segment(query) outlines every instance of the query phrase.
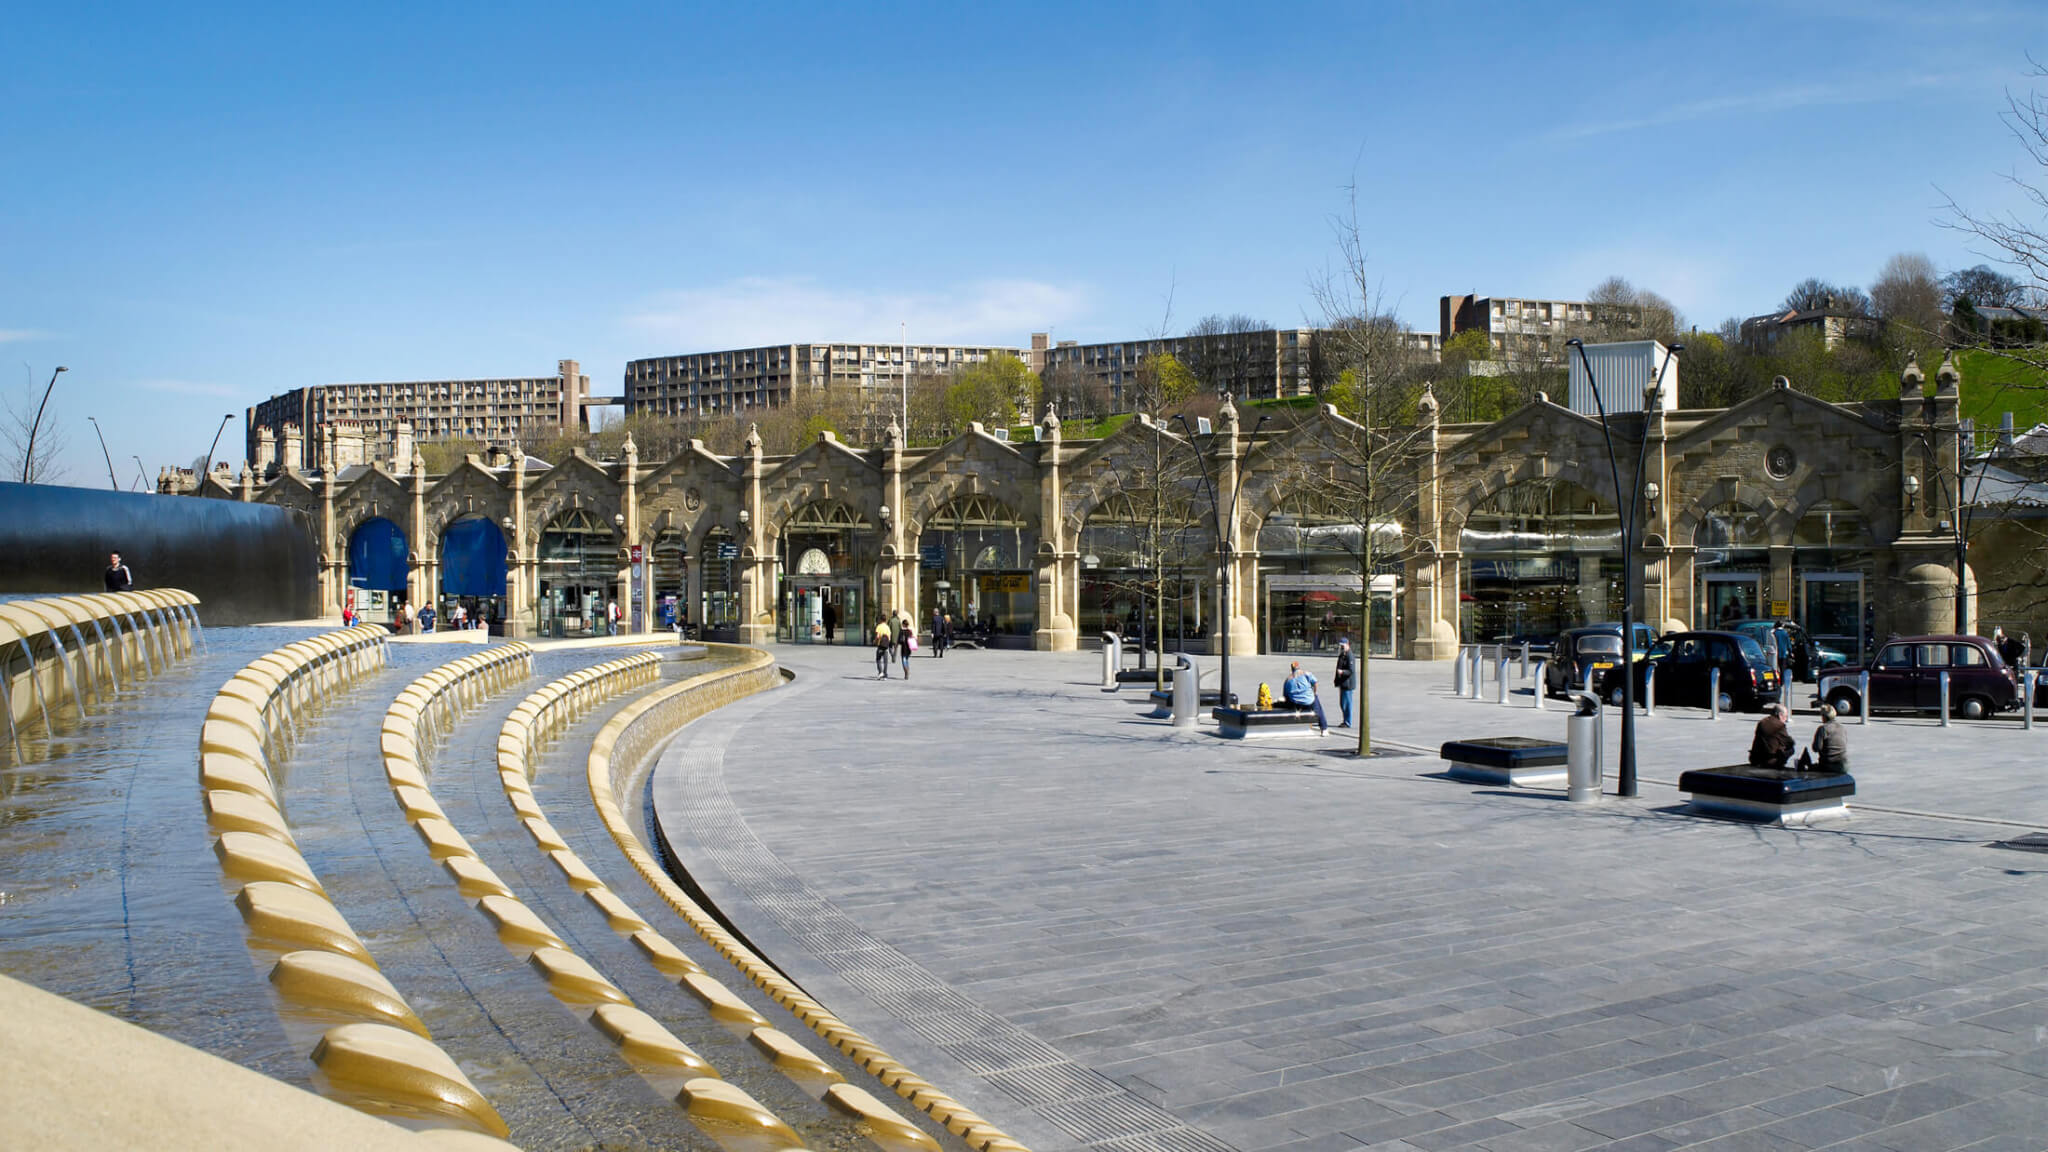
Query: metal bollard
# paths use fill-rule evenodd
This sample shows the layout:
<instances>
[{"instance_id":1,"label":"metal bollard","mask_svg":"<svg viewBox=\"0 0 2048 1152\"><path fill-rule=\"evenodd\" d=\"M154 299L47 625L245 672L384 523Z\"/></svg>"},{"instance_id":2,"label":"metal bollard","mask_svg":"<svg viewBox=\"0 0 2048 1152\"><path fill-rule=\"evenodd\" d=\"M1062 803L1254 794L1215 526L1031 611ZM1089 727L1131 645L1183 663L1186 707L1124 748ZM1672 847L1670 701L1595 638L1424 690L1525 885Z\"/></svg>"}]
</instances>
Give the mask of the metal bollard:
<instances>
[{"instance_id":1,"label":"metal bollard","mask_svg":"<svg viewBox=\"0 0 2048 1152\"><path fill-rule=\"evenodd\" d=\"M1645 716L1654 716L1654 685L1657 668L1657 664L1646 661L1642 701Z\"/></svg>"},{"instance_id":2,"label":"metal bollard","mask_svg":"<svg viewBox=\"0 0 2048 1152\"><path fill-rule=\"evenodd\" d=\"M1720 667L1715 667L1710 670L1710 683L1709 702L1710 720L1718 720L1720 715L1719 706L1721 671Z\"/></svg>"},{"instance_id":3,"label":"metal bollard","mask_svg":"<svg viewBox=\"0 0 2048 1152\"><path fill-rule=\"evenodd\" d=\"M1507 683L1506 672L1510 659L1504 655L1499 658L1496 668L1496 703L1506 705Z\"/></svg>"},{"instance_id":4,"label":"metal bollard","mask_svg":"<svg viewBox=\"0 0 2048 1152\"><path fill-rule=\"evenodd\" d=\"M1536 682L1532 691L1532 706L1539 711L1545 710L1544 698L1545 694L1545 661L1539 658L1536 663L1534 678Z\"/></svg>"},{"instance_id":5,"label":"metal bollard","mask_svg":"<svg viewBox=\"0 0 2048 1152\"><path fill-rule=\"evenodd\" d=\"M1454 673L1453 688L1454 696L1461 697L1465 696L1466 651L1465 647L1460 647L1454 660Z\"/></svg>"},{"instance_id":6,"label":"metal bollard","mask_svg":"<svg viewBox=\"0 0 2048 1152\"><path fill-rule=\"evenodd\" d=\"M1529 676L1530 654L1531 644L1525 640L1520 647L1520 667L1519 674L1521 678L1526 680Z\"/></svg>"},{"instance_id":7,"label":"metal bollard","mask_svg":"<svg viewBox=\"0 0 2048 1152\"><path fill-rule=\"evenodd\" d=\"M1859 710L1859 725L1867 725L1872 710L1869 689L1869 673L1865 671L1859 674Z\"/></svg>"},{"instance_id":8,"label":"metal bollard","mask_svg":"<svg viewBox=\"0 0 2048 1152\"><path fill-rule=\"evenodd\" d=\"M2022 683L2024 693L2023 704L2023 730L2031 730L2034 726L2034 703L2038 673L2036 670L2028 669L2023 672Z\"/></svg>"},{"instance_id":9,"label":"metal bollard","mask_svg":"<svg viewBox=\"0 0 2048 1152\"><path fill-rule=\"evenodd\" d=\"M1470 699L1479 700L1483 684L1483 646L1475 645L1470 652L1471 667L1468 682Z\"/></svg>"},{"instance_id":10,"label":"metal bollard","mask_svg":"<svg viewBox=\"0 0 2048 1152\"><path fill-rule=\"evenodd\" d=\"M1602 795L1604 739L1604 716L1599 699L1587 693L1574 694L1575 711L1567 720L1567 767L1568 801L1576 803L1598 802Z\"/></svg>"},{"instance_id":11,"label":"metal bollard","mask_svg":"<svg viewBox=\"0 0 2048 1152\"><path fill-rule=\"evenodd\" d=\"M1950 673L1946 670L1939 672L1940 710L1940 726L1946 728L1951 726L1950 707Z\"/></svg>"}]
</instances>

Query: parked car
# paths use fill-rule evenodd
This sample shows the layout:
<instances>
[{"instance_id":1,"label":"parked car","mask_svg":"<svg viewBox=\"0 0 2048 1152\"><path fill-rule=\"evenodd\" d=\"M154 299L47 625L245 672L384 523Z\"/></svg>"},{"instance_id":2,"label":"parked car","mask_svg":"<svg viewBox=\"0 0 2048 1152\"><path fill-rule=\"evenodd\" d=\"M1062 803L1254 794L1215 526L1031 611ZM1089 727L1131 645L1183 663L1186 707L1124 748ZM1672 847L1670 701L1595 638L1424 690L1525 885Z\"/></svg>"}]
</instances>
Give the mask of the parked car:
<instances>
[{"instance_id":1,"label":"parked car","mask_svg":"<svg viewBox=\"0 0 2048 1152\"><path fill-rule=\"evenodd\" d=\"M1949 673L1949 707L1952 714L1967 719L1982 719L2020 706L2018 679L1986 638L1963 634L1896 638L1885 643L1869 666L1834 668L1822 674L1817 685L1816 700L1828 702L1845 715L1858 714L1866 704L1873 711L1937 711L1941 708L1940 673ZM1859 676L1869 672L1869 701L1859 696Z\"/></svg>"},{"instance_id":2,"label":"parked car","mask_svg":"<svg viewBox=\"0 0 2048 1152\"><path fill-rule=\"evenodd\" d=\"M1832 667L1846 666L1850 661L1847 654L1817 641L1799 623L1786 621L1785 625L1792 639L1792 655L1791 670L1797 679L1810 682L1821 672ZM1757 641L1760 646L1775 643L1772 634L1779 621L1763 619L1733 621L1723 626L1723 630L1738 632Z\"/></svg>"},{"instance_id":3,"label":"parked car","mask_svg":"<svg viewBox=\"0 0 2048 1152\"><path fill-rule=\"evenodd\" d=\"M1586 684L1588 672L1597 676L1623 662L1620 623L1603 623L1570 630L1560 635L1552 645L1549 660L1544 669L1544 692L1550 697L1564 696ZM1655 642L1655 631L1646 623L1637 623L1634 630L1636 641L1631 659L1641 659Z\"/></svg>"},{"instance_id":4,"label":"parked car","mask_svg":"<svg viewBox=\"0 0 2048 1152\"><path fill-rule=\"evenodd\" d=\"M1772 661L1755 639L1741 633L1725 631L1696 631L1669 634L1655 643L1643 659L1633 664L1635 698L1643 699L1648 669L1655 667L1653 688L1655 704L1706 707L1714 684L1712 669L1720 668L1718 709L1722 711L1757 711L1778 697L1781 681ZM1597 682L1601 696L1613 703L1621 703L1620 667L1612 668Z\"/></svg>"}]
</instances>

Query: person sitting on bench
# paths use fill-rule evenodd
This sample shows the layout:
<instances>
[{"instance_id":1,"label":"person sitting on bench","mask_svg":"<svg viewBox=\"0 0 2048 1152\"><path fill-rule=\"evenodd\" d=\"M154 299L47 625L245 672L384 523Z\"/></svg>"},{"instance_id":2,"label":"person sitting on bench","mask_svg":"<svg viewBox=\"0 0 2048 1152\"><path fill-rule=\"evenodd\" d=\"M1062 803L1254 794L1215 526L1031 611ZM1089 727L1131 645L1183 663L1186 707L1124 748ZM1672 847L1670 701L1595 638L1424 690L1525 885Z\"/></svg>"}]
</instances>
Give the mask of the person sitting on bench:
<instances>
[{"instance_id":1,"label":"person sitting on bench","mask_svg":"<svg viewBox=\"0 0 2048 1152\"><path fill-rule=\"evenodd\" d=\"M1796 742L1790 734L1787 725L1787 711L1782 704L1773 704L1766 707L1764 715L1757 724L1747 763L1754 767L1780 770L1785 769L1797 749Z\"/></svg>"},{"instance_id":2,"label":"person sitting on bench","mask_svg":"<svg viewBox=\"0 0 2048 1152\"><path fill-rule=\"evenodd\" d=\"M1327 724L1325 714L1317 693L1317 680L1312 673L1303 672L1298 661L1290 663L1290 675L1283 685L1283 698L1290 706L1313 710L1319 736L1327 734Z\"/></svg>"}]
</instances>

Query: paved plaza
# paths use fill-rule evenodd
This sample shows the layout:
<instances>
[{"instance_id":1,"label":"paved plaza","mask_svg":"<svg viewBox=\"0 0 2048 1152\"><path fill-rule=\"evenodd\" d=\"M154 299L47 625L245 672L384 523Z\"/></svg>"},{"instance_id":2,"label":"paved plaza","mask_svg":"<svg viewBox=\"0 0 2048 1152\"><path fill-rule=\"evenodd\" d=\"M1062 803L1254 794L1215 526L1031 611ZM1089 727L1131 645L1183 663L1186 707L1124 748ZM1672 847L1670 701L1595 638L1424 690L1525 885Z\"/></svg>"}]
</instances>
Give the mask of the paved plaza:
<instances>
[{"instance_id":1,"label":"paved plaza","mask_svg":"<svg viewBox=\"0 0 2048 1152\"><path fill-rule=\"evenodd\" d=\"M1641 722L1642 796L1573 806L1559 790L1481 787L1445 778L1434 750L1442 740L1497 735L1563 736L1565 711L1452 699L1448 664L1371 663L1374 730L1387 752L1359 760L1341 736L1237 744L1147 718L1142 686L1103 692L1100 655L967 651L915 660L913 680L877 681L866 649L777 648L795 681L699 720L664 754L652 791L672 849L743 933L849 1022L1034 1148L1339 1151L1347 1149L2040 1149L2048 1141L2048 856L1991 846L2048 827L2048 727L1903 719L1848 726L1858 791L1852 820L1796 831L1705 819L1681 812L1680 771L1743 760L1754 718L1669 709ZM1285 676L1284 657L1234 660L1239 695Z\"/></svg>"}]
</instances>

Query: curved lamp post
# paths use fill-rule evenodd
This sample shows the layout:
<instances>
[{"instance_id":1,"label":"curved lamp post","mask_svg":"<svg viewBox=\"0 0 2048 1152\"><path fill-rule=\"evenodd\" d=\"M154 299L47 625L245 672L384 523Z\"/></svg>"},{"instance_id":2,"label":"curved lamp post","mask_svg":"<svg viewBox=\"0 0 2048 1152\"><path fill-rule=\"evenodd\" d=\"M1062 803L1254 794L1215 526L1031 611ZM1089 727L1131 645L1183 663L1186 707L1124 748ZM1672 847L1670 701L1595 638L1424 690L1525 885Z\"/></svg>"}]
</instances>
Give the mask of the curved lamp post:
<instances>
[{"instance_id":1,"label":"curved lamp post","mask_svg":"<svg viewBox=\"0 0 2048 1152\"><path fill-rule=\"evenodd\" d=\"M103 435L95 417L88 416L89 422L93 425L95 432L103 451L103 457L106 461L111 490L120 491Z\"/></svg>"},{"instance_id":2,"label":"curved lamp post","mask_svg":"<svg viewBox=\"0 0 2048 1152\"><path fill-rule=\"evenodd\" d=\"M1672 344L1655 380L1645 391L1645 402L1635 457L1634 485L1626 489L1622 487L1612 433L1603 398L1581 340L1575 337L1566 343L1577 351L1600 417L1619 514L1623 571L1622 643L1628 659L1622 677L1622 712L1617 794L1625 798L1639 795L1635 752L1634 637L1636 579L1639 562L1636 551L1635 523L1645 494L1653 504L1659 492L1645 493L1644 474L1651 405L1661 402L1663 371L1683 349L1683 344ZM1628 492L1626 509L1619 506L1622 492Z\"/></svg>"},{"instance_id":3,"label":"curved lamp post","mask_svg":"<svg viewBox=\"0 0 2048 1152\"><path fill-rule=\"evenodd\" d=\"M58 375L69 370L66 366L58 366L54 370L38 408L30 429L23 461L21 483L31 483L31 472L35 457L35 443L41 420Z\"/></svg>"},{"instance_id":4,"label":"curved lamp post","mask_svg":"<svg viewBox=\"0 0 2048 1152\"><path fill-rule=\"evenodd\" d=\"M220 438L228 422L233 418L233 413L225 414L206 455L199 479L202 485L206 476L210 474L212 459ZM290 462L286 462L286 467L295 466Z\"/></svg>"}]
</instances>

